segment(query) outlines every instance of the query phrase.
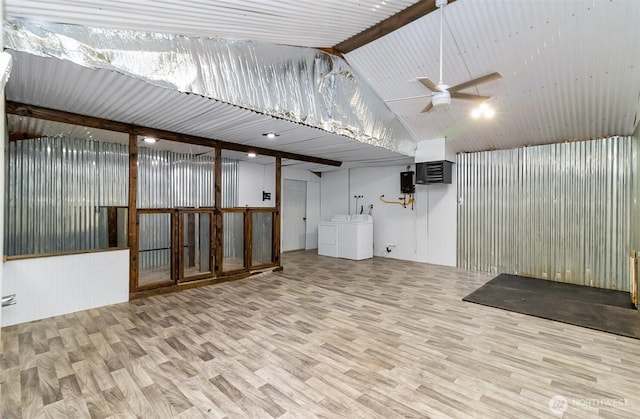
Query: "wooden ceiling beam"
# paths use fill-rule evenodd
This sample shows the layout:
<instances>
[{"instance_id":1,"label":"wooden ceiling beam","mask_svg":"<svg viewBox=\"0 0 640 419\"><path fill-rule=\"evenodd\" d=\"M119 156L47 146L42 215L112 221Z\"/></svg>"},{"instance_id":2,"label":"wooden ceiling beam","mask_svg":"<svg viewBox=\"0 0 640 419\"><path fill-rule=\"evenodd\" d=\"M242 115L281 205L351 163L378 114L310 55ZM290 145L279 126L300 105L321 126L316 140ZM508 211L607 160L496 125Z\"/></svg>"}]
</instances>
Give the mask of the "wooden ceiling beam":
<instances>
[{"instance_id":1,"label":"wooden ceiling beam","mask_svg":"<svg viewBox=\"0 0 640 419\"><path fill-rule=\"evenodd\" d=\"M342 54L348 53L394 31L409 23L414 21L436 10L435 0L422 0L367 29L332 47L332 49ZM448 3L452 3L456 0L449 0Z\"/></svg>"},{"instance_id":2,"label":"wooden ceiling beam","mask_svg":"<svg viewBox=\"0 0 640 419\"><path fill-rule=\"evenodd\" d=\"M29 140L34 139L41 138L45 135L39 133L25 132L9 131L9 141L14 141Z\"/></svg>"},{"instance_id":3,"label":"wooden ceiling beam","mask_svg":"<svg viewBox=\"0 0 640 419\"><path fill-rule=\"evenodd\" d=\"M336 56L340 58L344 59L344 58L343 54L339 51L338 51L333 48L316 48L319 50L330 55Z\"/></svg>"},{"instance_id":4,"label":"wooden ceiling beam","mask_svg":"<svg viewBox=\"0 0 640 419\"><path fill-rule=\"evenodd\" d=\"M6 113L20 116L29 117L112 131L151 137L178 142L244 152L253 152L259 155L276 157L336 167L341 166L342 162L334 160L275 150L202 137L184 134L131 124L78 114L16 102L6 101Z\"/></svg>"}]
</instances>

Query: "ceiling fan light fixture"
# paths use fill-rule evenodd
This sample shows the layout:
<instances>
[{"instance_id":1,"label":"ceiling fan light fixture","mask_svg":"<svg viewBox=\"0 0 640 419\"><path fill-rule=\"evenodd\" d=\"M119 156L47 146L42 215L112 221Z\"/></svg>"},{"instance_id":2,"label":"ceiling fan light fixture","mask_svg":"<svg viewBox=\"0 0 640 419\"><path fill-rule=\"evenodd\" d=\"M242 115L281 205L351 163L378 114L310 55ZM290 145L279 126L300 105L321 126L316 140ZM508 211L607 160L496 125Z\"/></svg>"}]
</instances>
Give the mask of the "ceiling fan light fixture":
<instances>
[{"instance_id":1,"label":"ceiling fan light fixture","mask_svg":"<svg viewBox=\"0 0 640 419\"><path fill-rule=\"evenodd\" d=\"M450 104L451 100L451 96L449 92L447 91L442 91L444 92L439 92L434 94L432 98L432 103L434 108L438 109L447 108Z\"/></svg>"},{"instance_id":2,"label":"ceiling fan light fixture","mask_svg":"<svg viewBox=\"0 0 640 419\"><path fill-rule=\"evenodd\" d=\"M495 110L492 108L488 107L488 108L484 110L483 115L486 119L492 119L495 115Z\"/></svg>"},{"instance_id":3,"label":"ceiling fan light fixture","mask_svg":"<svg viewBox=\"0 0 640 419\"><path fill-rule=\"evenodd\" d=\"M486 103L482 103L481 105L475 108L471 111L471 117L475 119L481 119L479 118L488 119L492 119L495 115L495 111L490 105Z\"/></svg>"},{"instance_id":4,"label":"ceiling fan light fixture","mask_svg":"<svg viewBox=\"0 0 640 419\"><path fill-rule=\"evenodd\" d=\"M451 87L444 83L443 72L443 32L444 10L449 0L434 0L436 6L440 9L439 42L439 80L437 84L427 77L417 77L417 81L419 82L432 92L431 99L422 110L421 113L425 113L430 111L435 108L438 109L447 108L450 104L452 99L461 100L481 101L490 99L490 97L478 94L466 93L464 91L477 85L501 78L500 73L495 72L478 77L472 79L455 85ZM480 110L474 112L472 116L475 118L483 117L488 119L494 117L494 112ZM421 96L413 96L399 99L386 100L390 102L401 100L417 98Z\"/></svg>"}]
</instances>

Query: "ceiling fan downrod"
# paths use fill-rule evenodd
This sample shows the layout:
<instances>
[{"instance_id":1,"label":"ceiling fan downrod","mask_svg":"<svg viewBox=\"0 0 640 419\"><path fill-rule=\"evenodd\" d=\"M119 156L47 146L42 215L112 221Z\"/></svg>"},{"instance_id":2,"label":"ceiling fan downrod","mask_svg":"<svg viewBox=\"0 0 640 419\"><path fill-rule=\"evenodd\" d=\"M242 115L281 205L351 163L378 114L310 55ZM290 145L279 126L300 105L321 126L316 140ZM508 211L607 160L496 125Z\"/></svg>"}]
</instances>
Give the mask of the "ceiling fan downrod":
<instances>
[{"instance_id":1,"label":"ceiling fan downrod","mask_svg":"<svg viewBox=\"0 0 640 419\"><path fill-rule=\"evenodd\" d=\"M436 0L436 5L440 10L440 64L439 81L438 85L442 85L444 83L443 78L443 20L444 6L447 4L448 0Z\"/></svg>"}]
</instances>

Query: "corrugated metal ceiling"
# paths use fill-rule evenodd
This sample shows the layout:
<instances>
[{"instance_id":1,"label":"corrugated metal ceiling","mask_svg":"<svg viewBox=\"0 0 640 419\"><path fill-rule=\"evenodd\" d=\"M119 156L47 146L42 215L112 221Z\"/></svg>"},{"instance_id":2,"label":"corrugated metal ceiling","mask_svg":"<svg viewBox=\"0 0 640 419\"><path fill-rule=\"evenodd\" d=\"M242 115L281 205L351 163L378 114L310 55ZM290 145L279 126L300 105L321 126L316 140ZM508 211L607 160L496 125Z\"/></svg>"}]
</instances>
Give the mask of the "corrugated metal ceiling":
<instances>
[{"instance_id":1,"label":"corrugated metal ceiling","mask_svg":"<svg viewBox=\"0 0 640 419\"><path fill-rule=\"evenodd\" d=\"M468 116L473 102L453 101L450 109L420 114L429 97L388 103L418 141L446 136L454 151L476 151L564 141L569 139L631 134L640 108L640 35L636 27L640 19L640 1L628 0L597 1L575 0L552 1L460 0L446 6L444 80L449 86L498 70L504 78L467 91L487 95L498 113L493 121L475 121ZM362 149L348 139L200 98L189 98L179 93L140 85L138 81L110 73L72 69L68 63L45 61L21 65L30 58L19 57L7 91L10 99L140 124L249 144L348 161L348 165L385 164L406 163L406 157L368 147ZM103 1L91 2L27 0L6 0L5 15L94 26L247 39L295 45L333 46L416 2L382 1L367 3L356 1L223 1L205 5L201 2ZM384 100L430 93L414 79L423 75L438 81L438 16L435 12L346 55L347 60ZM279 131L278 145L265 144L261 132Z\"/></svg>"},{"instance_id":2,"label":"corrugated metal ceiling","mask_svg":"<svg viewBox=\"0 0 640 419\"><path fill-rule=\"evenodd\" d=\"M477 86L466 92L492 96L489 102L496 110L498 116L492 121L473 120L470 115L474 102L454 100L448 110L433 110L425 114L419 113L431 98L421 98L387 103L419 140L446 137L454 151L476 151L557 142L571 139L631 134L639 107L640 81L640 2L631 0L597 1L458 1L445 7L443 75L445 83L451 86L495 71L502 73L502 79ZM347 60L363 76L384 100L428 94L428 90L417 81L415 77L428 77L437 83L439 70L438 13L432 13L378 40L347 54Z\"/></svg>"},{"instance_id":3,"label":"corrugated metal ceiling","mask_svg":"<svg viewBox=\"0 0 640 419\"><path fill-rule=\"evenodd\" d=\"M318 129L285 121L213 100L158 87L111 71L90 69L65 61L10 51L14 59L14 69L6 90L7 100L50 108L158 129L253 146L336 160L344 162L343 166L382 164L387 161L409 162L411 158L391 151ZM316 171L330 170L335 168L310 163L287 161L283 164ZM11 119L9 126L11 130L27 129L27 132L39 131L51 133L58 129L42 124L36 128L15 126ZM272 141L261 134L275 131L281 135Z\"/></svg>"},{"instance_id":4,"label":"corrugated metal ceiling","mask_svg":"<svg viewBox=\"0 0 640 419\"><path fill-rule=\"evenodd\" d=\"M316 47L330 47L397 13L416 2L409 0L373 0L369 1L353 0L294 1L290 0L218 0L209 2L184 0L157 1L147 0L94 0L89 2L65 0L5 0L5 16L22 17L30 19L106 28L136 30L187 35L253 40L280 44Z\"/></svg>"}]
</instances>

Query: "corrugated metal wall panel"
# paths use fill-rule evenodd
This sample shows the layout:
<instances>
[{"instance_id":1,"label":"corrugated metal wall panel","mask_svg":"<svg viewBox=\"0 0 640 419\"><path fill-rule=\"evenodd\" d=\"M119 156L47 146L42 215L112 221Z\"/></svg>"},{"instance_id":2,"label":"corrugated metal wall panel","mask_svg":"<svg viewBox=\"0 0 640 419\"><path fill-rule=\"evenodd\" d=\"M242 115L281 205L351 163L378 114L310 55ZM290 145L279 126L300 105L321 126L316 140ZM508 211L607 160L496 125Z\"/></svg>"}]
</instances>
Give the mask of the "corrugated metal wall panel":
<instances>
[{"instance_id":1,"label":"corrugated metal wall panel","mask_svg":"<svg viewBox=\"0 0 640 419\"><path fill-rule=\"evenodd\" d=\"M138 260L140 275L146 270L155 271L156 275L161 273L157 279L159 281L171 279L172 237L172 216L168 213L152 213L154 214L140 213L139 218L138 232L139 234L139 251Z\"/></svg>"},{"instance_id":2,"label":"corrugated metal wall panel","mask_svg":"<svg viewBox=\"0 0 640 419\"><path fill-rule=\"evenodd\" d=\"M640 180L637 175L633 180L632 201L632 212L635 222L632 223L631 235L632 237L632 249L639 253L640 249L640 223L636 222L640 219ZM630 288L636 290L636 307L640 308L640 281L640 277L636 274L638 267L638 260L630 260L630 283L635 282L635 287L630 284ZM631 140L635 143L636 147L633 148L633 154L632 159L636 166L636 170L640 168L640 155L638 152L638 147L640 147L640 122L636 127Z\"/></svg>"},{"instance_id":3,"label":"corrugated metal wall panel","mask_svg":"<svg viewBox=\"0 0 640 419\"><path fill-rule=\"evenodd\" d=\"M273 258L272 250L273 228L273 214L265 212L257 212L252 214L252 265L257 265L272 262Z\"/></svg>"},{"instance_id":4,"label":"corrugated metal wall panel","mask_svg":"<svg viewBox=\"0 0 640 419\"><path fill-rule=\"evenodd\" d=\"M195 155L148 148L140 148L138 155L139 168L138 201L138 208L214 207L214 158L208 155ZM225 162L224 165L233 166L234 162Z\"/></svg>"},{"instance_id":5,"label":"corrugated metal wall panel","mask_svg":"<svg viewBox=\"0 0 640 419\"><path fill-rule=\"evenodd\" d=\"M5 202L5 251L7 255L37 254L84 250L105 247L106 237L105 213L99 208L106 206L128 206L128 146L120 144L56 136L37 139L10 142L7 154L7 180ZM141 148L139 152L138 208L210 207L214 206L214 162L212 156L181 153ZM223 163L223 207L237 206L238 192L238 172L237 161L224 158ZM156 236L141 235L140 249L153 248L170 227L165 221L154 227Z\"/></svg>"},{"instance_id":6,"label":"corrugated metal wall panel","mask_svg":"<svg viewBox=\"0 0 640 419\"><path fill-rule=\"evenodd\" d=\"M244 220L237 216L225 216L223 224L223 256L226 258L233 258L239 260L243 258L243 244L239 248L237 243L244 243ZM239 174L237 161L223 158L222 165L222 208L232 208L238 206L238 190Z\"/></svg>"},{"instance_id":7,"label":"corrugated metal wall panel","mask_svg":"<svg viewBox=\"0 0 640 419\"><path fill-rule=\"evenodd\" d=\"M634 187L637 174L637 143L628 136L516 149L458 155L458 266L467 269L499 273L508 273L611 289L628 290L628 256L631 249Z\"/></svg>"},{"instance_id":8,"label":"corrugated metal wall panel","mask_svg":"<svg viewBox=\"0 0 640 419\"><path fill-rule=\"evenodd\" d=\"M7 154L7 183L5 201L6 208L5 227L5 254L10 255L73 251L98 248L105 232L100 230L101 210L102 206L127 206L128 148L118 144L80 140L62 136L10 142Z\"/></svg>"},{"instance_id":9,"label":"corrugated metal wall panel","mask_svg":"<svg viewBox=\"0 0 640 419\"><path fill-rule=\"evenodd\" d=\"M222 197L221 208L232 208L238 206L239 171L238 173L238 162L235 160L223 158L222 161Z\"/></svg>"}]
</instances>

